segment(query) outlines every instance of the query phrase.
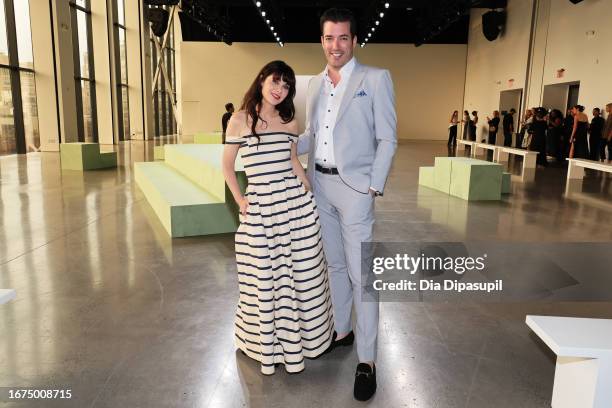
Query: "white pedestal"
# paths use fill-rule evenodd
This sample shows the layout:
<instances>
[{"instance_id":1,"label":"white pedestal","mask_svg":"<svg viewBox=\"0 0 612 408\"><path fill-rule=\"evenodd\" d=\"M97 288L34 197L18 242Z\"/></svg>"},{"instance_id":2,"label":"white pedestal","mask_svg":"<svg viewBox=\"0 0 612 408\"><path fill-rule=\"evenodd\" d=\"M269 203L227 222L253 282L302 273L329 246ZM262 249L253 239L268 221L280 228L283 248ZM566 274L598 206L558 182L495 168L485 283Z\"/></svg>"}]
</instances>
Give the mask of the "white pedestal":
<instances>
[{"instance_id":1,"label":"white pedestal","mask_svg":"<svg viewBox=\"0 0 612 408\"><path fill-rule=\"evenodd\" d=\"M527 316L526 323L551 349L557 356L552 402L551 407L556 408L612 408L612 320L604 319L593 319L547 316Z\"/></svg>"}]
</instances>

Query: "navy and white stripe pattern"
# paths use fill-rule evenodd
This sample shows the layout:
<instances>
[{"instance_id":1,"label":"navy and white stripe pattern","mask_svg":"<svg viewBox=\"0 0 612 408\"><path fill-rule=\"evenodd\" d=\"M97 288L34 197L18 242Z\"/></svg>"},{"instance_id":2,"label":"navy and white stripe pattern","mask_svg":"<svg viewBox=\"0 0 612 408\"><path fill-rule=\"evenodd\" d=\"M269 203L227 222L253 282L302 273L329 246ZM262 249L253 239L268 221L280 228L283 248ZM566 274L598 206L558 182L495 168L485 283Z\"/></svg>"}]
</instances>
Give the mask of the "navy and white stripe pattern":
<instances>
[{"instance_id":1,"label":"navy and white stripe pattern","mask_svg":"<svg viewBox=\"0 0 612 408\"><path fill-rule=\"evenodd\" d=\"M254 135L227 140L227 144L240 144L240 152L249 182L246 195L249 203L247 215L241 218L235 241L240 296L235 321L236 345L250 357L261 362L262 374L273 374L277 363L284 364L287 372L298 372L304 370L304 359L318 356L330 346L333 329L333 318L326 264L323 252L318 214L312 193L307 191L293 172L290 159L291 143L297 140L297 136L282 132L259 133L259 141Z\"/></svg>"}]
</instances>

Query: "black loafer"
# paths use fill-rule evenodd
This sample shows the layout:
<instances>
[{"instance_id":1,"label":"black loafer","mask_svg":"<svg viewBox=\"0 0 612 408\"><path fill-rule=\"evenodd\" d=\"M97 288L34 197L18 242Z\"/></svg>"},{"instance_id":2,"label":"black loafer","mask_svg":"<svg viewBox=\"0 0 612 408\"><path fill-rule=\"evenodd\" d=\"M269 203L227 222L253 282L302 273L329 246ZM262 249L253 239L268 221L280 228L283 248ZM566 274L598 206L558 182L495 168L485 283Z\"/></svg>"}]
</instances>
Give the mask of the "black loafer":
<instances>
[{"instance_id":1,"label":"black loafer","mask_svg":"<svg viewBox=\"0 0 612 408\"><path fill-rule=\"evenodd\" d=\"M337 347L342 346L351 346L354 342L354 335L353 330L346 336L339 340L336 340L337 336L337 331L333 331L332 340L328 348L318 356L310 358L308 359L315 360L320 357L329 353Z\"/></svg>"},{"instance_id":2,"label":"black loafer","mask_svg":"<svg viewBox=\"0 0 612 408\"><path fill-rule=\"evenodd\" d=\"M354 398L359 401L367 401L375 394L377 386L376 379L376 369L375 364L372 369L368 363L359 363L356 370L354 388Z\"/></svg>"}]
</instances>

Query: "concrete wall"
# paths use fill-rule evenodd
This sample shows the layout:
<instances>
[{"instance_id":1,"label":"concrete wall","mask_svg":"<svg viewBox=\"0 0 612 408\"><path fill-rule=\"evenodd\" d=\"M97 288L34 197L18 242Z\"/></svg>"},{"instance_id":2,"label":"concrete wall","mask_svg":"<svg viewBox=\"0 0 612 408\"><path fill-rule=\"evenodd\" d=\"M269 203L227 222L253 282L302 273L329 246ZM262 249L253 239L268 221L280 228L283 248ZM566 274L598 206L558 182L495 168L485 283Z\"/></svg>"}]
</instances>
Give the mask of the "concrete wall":
<instances>
[{"instance_id":1,"label":"concrete wall","mask_svg":"<svg viewBox=\"0 0 612 408\"><path fill-rule=\"evenodd\" d=\"M236 43L230 46L220 43L182 42L181 46L181 69L183 134L190 134L200 131L220 130L220 121L226 101L239 106L244 94L260 68L271 60L282 59L292 66L297 75L316 75L325 68L324 56L320 44L287 44L283 49L274 44L254 43ZM461 110L465 72L466 45L429 45L416 48L412 45L371 44L364 48L357 47L356 56L361 63L387 68L391 72L395 87L398 118L398 137L406 139L416 139L445 140L448 136L447 131L448 121L453 110Z\"/></svg>"}]
</instances>

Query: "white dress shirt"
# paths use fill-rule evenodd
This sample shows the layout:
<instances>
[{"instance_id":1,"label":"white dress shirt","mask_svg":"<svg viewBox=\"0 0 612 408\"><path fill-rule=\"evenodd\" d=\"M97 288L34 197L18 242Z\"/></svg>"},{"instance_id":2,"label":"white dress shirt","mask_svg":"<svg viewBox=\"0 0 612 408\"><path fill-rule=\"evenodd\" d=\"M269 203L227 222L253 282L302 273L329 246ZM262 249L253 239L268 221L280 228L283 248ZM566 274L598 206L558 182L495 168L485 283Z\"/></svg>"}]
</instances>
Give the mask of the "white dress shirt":
<instances>
[{"instance_id":1,"label":"white dress shirt","mask_svg":"<svg viewBox=\"0 0 612 408\"><path fill-rule=\"evenodd\" d=\"M323 82L318 105L317 118L318 127L316 130L316 141L315 162L325 167L335 167L336 165L334 154L333 133L339 109L348 83L355 66L355 59L354 57L340 69L340 80L335 87L328 74L328 67L324 70Z\"/></svg>"}]
</instances>

